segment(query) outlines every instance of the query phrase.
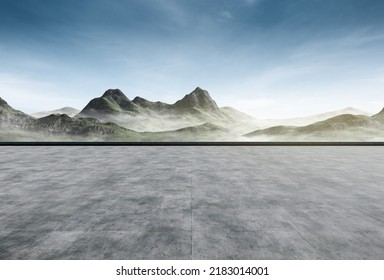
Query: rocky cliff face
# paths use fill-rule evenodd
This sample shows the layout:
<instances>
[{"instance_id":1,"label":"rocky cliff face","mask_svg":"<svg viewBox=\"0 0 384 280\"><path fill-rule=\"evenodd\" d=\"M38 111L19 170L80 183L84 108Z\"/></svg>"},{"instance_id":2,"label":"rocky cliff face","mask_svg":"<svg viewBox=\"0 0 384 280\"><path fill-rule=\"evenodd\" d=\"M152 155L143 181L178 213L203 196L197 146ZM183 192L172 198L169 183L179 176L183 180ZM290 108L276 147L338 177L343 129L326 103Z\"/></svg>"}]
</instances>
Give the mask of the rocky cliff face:
<instances>
[{"instance_id":1,"label":"rocky cliff face","mask_svg":"<svg viewBox=\"0 0 384 280\"><path fill-rule=\"evenodd\" d=\"M48 116L36 119L20 111L18 111L9 106L6 101L0 98L0 129L9 131L10 130L22 131L26 133L31 132L41 133L41 135L54 135L77 136L85 137L92 136L100 137L101 136L110 136L124 134L132 134L133 132L127 129L121 127L113 123L103 123L95 119L89 118L72 118L65 114L52 114Z\"/></svg>"},{"instance_id":2,"label":"rocky cliff face","mask_svg":"<svg viewBox=\"0 0 384 280\"><path fill-rule=\"evenodd\" d=\"M7 102L0 97L0 126L4 128L23 128L28 127L34 122L34 118L20 111L14 109L10 106L9 106Z\"/></svg>"},{"instance_id":3,"label":"rocky cliff face","mask_svg":"<svg viewBox=\"0 0 384 280\"><path fill-rule=\"evenodd\" d=\"M103 123L95 119L89 118L72 118L64 114L53 114L46 117L41 118L36 120L33 126L33 129L43 131L44 133L57 135L58 134L68 135L83 136L90 136L94 135L98 136L109 135L114 135L119 133L128 132L128 130L121 127L113 123Z\"/></svg>"}]
</instances>

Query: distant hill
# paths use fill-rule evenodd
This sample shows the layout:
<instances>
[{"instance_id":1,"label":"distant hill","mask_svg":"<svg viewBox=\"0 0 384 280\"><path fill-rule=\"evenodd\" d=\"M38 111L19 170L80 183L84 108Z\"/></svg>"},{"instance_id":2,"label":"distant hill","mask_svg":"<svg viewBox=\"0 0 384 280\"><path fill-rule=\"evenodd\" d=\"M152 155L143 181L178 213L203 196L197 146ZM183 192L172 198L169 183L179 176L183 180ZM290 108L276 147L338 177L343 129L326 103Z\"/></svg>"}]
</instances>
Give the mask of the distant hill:
<instances>
[{"instance_id":1,"label":"distant hill","mask_svg":"<svg viewBox=\"0 0 384 280\"><path fill-rule=\"evenodd\" d=\"M175 131L175 132L190 133L212 132L218 131L223 132L228 132L228 130L220 126L209 123L207 123L197 126L188 127L176 130Z\"/></svg>"},{"instance_id":2,"label":"distant hill","mask_svg":"<svg viewBox=\"0 0 384 280\"><path fill-rule=\"evenodd\" d=\"M30 115L36 118L40 118L48 116L54 114L65 114L69 116L70 117L72 117L76 115L80 112L80 110L70 107L64 107L62 108L50 111L37 112Z\"/></svg>"},{"instance_id":3,"label":"distant hill","mask_svg":"<svg viewBox=\"0 0 384 280\"><path fill-rule=\"evenodd\" d=\"M320 114L313 115L302 117L291 118L283 119L272 119L264 120L265 126L269 127L278 125L295 126L303 126L315 123L321 121L326 120L333 117L346 114L371 116L371 113L359 109L357 108L349 107L340 110L332 111Z\"/></svg>"},{"instance_id":4,"label":"distant hill","mask_svg":"<svg viewBox=\"0 0 384 280\"><path fill-rule=\"evenodd\" d=\"M348 139L361 139L365 137L372 137L376 135L380 137L384 134L384 110L381 112L371 117L370 116L360 115L345 114L334 117L305 126L276 126L264 129L257 130L253 132L243 135L249 138L265 136L272 136L276 139L280 138L297 140L297 138L310 138L319 139L323 138L332 139L338 138L339 140L348 141Z\"/></svg>"},{"instance_id":5,"label":"distant hill","mask_svg":"<svg viewBox=\"0 0 384 280\"><path fill-rule=\"evenodd\" d=\"M345 115L341 115L331 118L324 121L317 122L313 124L307 126L301 127L297 129L299 133L310 133L324 131L335 131L354 128L369 127L378 128L382 126L382 123L368 116L347 114L343 114Z\"/></svg>"},{"instance_id":6,"label":"distant hill","mask_svg":"<svg viewBox=\"0 0 384 280\"><path fill-rule=\"evenodd\" d=\"M176 141L180 142L189 141L229 141L234 139L234 135L227 129L217 125L209 123L206 123L201 125L188 127L183 128L171 131L155 132L147 132L143 133L144 137L150 141L164 141L165 138L168 141Z\"/></svg>"}]
</instances>

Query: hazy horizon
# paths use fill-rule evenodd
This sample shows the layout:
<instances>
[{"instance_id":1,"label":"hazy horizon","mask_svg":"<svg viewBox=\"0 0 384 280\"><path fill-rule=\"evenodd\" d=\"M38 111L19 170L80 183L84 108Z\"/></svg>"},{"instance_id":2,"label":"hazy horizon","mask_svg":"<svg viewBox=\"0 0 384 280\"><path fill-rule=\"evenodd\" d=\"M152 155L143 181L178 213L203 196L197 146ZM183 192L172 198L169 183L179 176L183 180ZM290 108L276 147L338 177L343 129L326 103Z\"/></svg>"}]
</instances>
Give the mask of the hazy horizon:
<instances>
[{"instance_id":1,"label":"hazy horizon","mask_svg":"<svg viewBox=\"0 0 384 280\"><path fill-rule=\"evenodd\" d=\"M99 0L65 1L31 0L12 1L4 0L0 12L0 59L2 66L0 73L0 96L16 109L29 113L52 110L67 106L81 109L93 98L100 96L109 88L119 88L131 99L138 96L154 101L173 103L192 91L198 86L207 90L220 107L230 106L258 118L284 118L306 116L352 107L373 113L379 112L384 106L384 69L383 65L384 51L384 2L376 0L359 1L355 0L325 1L305 0L229 0L217 1L157 0L105 1Z\"/></svg>"}]
</instances>

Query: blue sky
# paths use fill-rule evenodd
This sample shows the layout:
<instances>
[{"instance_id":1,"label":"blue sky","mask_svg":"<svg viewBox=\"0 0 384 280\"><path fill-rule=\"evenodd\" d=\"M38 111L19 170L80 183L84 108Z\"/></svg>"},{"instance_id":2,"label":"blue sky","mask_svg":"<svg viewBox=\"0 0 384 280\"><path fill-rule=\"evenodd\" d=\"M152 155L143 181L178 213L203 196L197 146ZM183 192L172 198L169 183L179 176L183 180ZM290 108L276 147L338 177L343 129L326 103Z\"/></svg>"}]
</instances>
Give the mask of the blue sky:
<instances>
[{"instance_id":1,"label":"blue sky","mask_svg":"<svg viewBox=\"0 0 384 280\"><path fill-rule=\"evenodd\" d=\"M229 105L260 118L280 118L309 115L354 106L374 113L384 107L384 2L380 0L150 0L68 0L64 1L36 0L0 0L0 96L14 107L29 113L69 106L81 109L93 98L99 96L108 88L120 88L131 100L136 96L173 103L198 86L207 89L220 106Z\"/></svg>"}]
</instances>

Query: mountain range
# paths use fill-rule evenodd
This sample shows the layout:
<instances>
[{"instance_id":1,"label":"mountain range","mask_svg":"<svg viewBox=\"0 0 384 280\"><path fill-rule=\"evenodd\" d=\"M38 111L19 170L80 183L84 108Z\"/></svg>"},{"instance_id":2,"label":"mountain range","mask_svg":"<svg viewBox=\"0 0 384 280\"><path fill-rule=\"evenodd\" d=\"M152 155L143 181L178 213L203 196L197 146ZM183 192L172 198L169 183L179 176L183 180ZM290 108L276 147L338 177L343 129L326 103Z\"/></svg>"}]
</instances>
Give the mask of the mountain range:
<instances>
[{"instance_id":1,"label":"mountain range","mask_svg":"<svg viewBox=\"0 0 384 280\"><path fill-rule=\"evenodd\" d=\"M174 104L168 104L160 102L152 102L140 97L136 97L131 101L118 89L109 89L100 97L92 99L86 106L71 117L63 112L76 112L76 109L66 107L49 112L42 112L28 115L9 106L6 101L0 98L0 141L115 141L198 141L202 139L209 141L214 140L225 140L233 137L229 130L221 126L220 122L226 121L235 122L229 114L223 113L207 91L198 88ZM156 127L155 131L150 129Z\"/></svg>"},{"instance_id":2,"label":"mountain range","mask_svg":"<svg viewBox=\"0 0 384 280\"><path fill-rule=\"evenodd\" d=\"M198 87L173 104L169 104L159 101L153 102L138 96L131 100L119 89L110 89L100 96L93 99L81 110L67 107L47 112L41 112L30 115L14 109L4 100L0 97L0 141L175 141L384 141L384 110L370 117L368 113L352 108L308 117L282 120L261 120L252 117L231 107L219 107L207 91Z\"/></svg>"},{"instance_id":3,"label":"mountain range","mask_svg":"<svg viewBox=\"0 0 384 280\"><path fill-rule=\"evenodd\" d=\"M169 104L158 101L152 102L140 97L136 97L132 100L128 99L119 89L112 89L108 90L100 97L92 99L79 114L74 117L78 118L89 117L98 119L105 122L113 122L121 126L141 132L161 132L179 129L190 126L197 126L206 123L213 123L217 125L227 126L229 122L234 121L231 115L222 111L211 97L207 91L198 87L193 91L180 100L173 104Z\"/></svg>"}]
</instances>

